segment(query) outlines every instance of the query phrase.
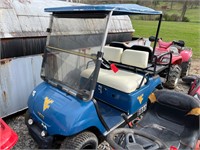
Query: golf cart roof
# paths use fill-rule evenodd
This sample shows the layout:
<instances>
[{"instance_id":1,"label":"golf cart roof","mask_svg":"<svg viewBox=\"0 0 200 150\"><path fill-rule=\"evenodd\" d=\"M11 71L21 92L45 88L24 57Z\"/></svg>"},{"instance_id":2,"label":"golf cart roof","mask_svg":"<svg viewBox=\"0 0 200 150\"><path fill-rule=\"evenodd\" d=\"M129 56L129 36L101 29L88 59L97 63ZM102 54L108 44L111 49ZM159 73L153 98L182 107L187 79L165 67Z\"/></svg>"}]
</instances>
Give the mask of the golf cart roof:
<instances>
[{"instance_id":1,"label":"golf cart roof","mask_svg":"<svg viewBox=\"0 0 200 150\"><path fill-rule=\"evenodd\" d=\"M75 13L79 12L86 13L102 13L104 14L109 12L113 10L113 14L111 15L129 15L133 14L154 15L159 15L163 13L161 11L157 11L153 9L146 7L135 4L106 4L104 5L92 5L74 6L61 7L53 8L46 8L45 11L48 12L52 12L56 14L65 13Z\"/></svg>"}]
</instances>

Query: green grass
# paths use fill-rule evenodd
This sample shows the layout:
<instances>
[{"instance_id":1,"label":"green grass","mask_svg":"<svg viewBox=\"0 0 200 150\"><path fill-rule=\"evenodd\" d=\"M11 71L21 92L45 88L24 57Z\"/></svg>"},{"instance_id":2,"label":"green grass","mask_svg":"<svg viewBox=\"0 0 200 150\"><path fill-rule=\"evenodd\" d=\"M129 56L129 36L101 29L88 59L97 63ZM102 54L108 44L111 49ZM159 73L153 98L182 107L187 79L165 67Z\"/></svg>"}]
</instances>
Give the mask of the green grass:
<instances>
[{"instance_id":1,"label":"green grass","mask_svg":"<svg viewBox=\"0 0 200 150\"><path fill-rule=\"evenodd\" d=\"M182 11L182 9L184 1L179 1L181 2L175 2L174 1L173 6L171 10L171 2L159 2L159 6L158 4L155 9L157 10L161 10L162 8L162 6L167 6L168 9L164 10L163 11L162 9L163 13L170 15L175 14L179 16L181 15ZM189 22L199 22L200 24L200 6L193 5L193 7L191 7L191 3L188 3L187 8L188 6L185 16L186 17L191 21ZM153 6L148 6L151 7Z\"/></svg>"},{"instance_id":2,"label":"green grass","mask_svg":"<svg viewBox=\"0 0 200 150\"><path fill-rule=\"evenodd\" d=\"M186 15L185 16L189 18L190 22L196 22L200 23L200 9L199 8L197 9L189 9L186 11Z\"/></svg>"},{"instance_id":3,"label":"green grass","mask_svg":"<svg viewBox=\"0 0 200 150\"><path fill-rule=\"evenodd\" d=\"M193 50L193 58L200 58L200 23L184 22L169 22L163 21L161 25L160 34L159 32L159 37L162 37L164 41L169 41L176 40L176 41L180 40L184 40L185 42L185 46L187 47L191 47ZM151 21L137 20L133 20L132 22L135 30L134 36L144 37L148 37L152 35L156 36L155 35L158 21Z\"/></svg>"},{"instance_id":4,"label":"green grass","mask_svg":"<svg viewBox=\"0 0 200 150\"><path fill-rule=\"evenodd\" d=\"M188 18L190 22L193 22L200 23L200 10L198 9L187 9L185 16L186 17ZM173 10L168 10L163 13L167 13L168 15L177 14L179 17L181 14L181 10L171 9Z\"/></svg>"}]
</instances>

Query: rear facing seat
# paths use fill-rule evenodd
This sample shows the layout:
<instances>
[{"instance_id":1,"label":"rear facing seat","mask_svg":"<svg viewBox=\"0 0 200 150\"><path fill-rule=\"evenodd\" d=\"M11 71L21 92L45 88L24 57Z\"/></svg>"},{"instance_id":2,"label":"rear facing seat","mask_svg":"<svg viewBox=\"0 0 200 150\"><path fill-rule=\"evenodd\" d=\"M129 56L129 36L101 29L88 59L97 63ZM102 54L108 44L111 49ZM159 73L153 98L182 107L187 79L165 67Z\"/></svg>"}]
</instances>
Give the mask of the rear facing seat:
<instances>
[{"instance_id":1,"label":"rear facing seat","mask_svg":"<svg viewBox=\"0 0 200 150\"><path fill-rule=\"evenodd\" d=\"M138 38L137 40L129 41L127 45L125 42L114 42L110 43L110 46L121 48L123 48L123 50L129 49L141 51L145 51L149 53L149 61L150 63L152 56L153 58L153 50L151 46L149 45L151 44L146 44L144 43L149 43L148 41L144 41L144 39L142 38ZM143 42L140 42L141 41Z\"/></svg>"},{"instance_id":2,"label":"rear facing seat","mask_svg":"<svg viewBox=\"0 0 200 150\"><path fill-rule=\"evenodd\" d=\"M148 52L136 50L126 49L128 50L125 50L122 54L121 59L121 63L126 65L133 66L141 68L147 68L148 62L148 56L149 58Z\"/></svg>"},{"instance_id":3,"label":"rear facing seat","mask_svg":"<svg viewBox=\"0 0 200 150\"><path fill-rule=\"evenodd\" d=\"M98 78L98 83L102 84L126 93L130 93L136 90L139 86L143 78L143 76L132 72L120 69L119 70L119 71L115 73L111 70L104 69L100 69L99 75ZM139 51L135 50L125 50L124 52L122 48L111 47L109 46L105 46L104 49L104 58L110 61L121 63L126 65L135 66L141 68L146 68L148 63L148 52ZM81 76L85 78L89 78L89 77L92 73L94 69L95 68L88 68L81 73ZM142 85L146 84L146 79L144 79Z\"/></svg>"}]
</instances>

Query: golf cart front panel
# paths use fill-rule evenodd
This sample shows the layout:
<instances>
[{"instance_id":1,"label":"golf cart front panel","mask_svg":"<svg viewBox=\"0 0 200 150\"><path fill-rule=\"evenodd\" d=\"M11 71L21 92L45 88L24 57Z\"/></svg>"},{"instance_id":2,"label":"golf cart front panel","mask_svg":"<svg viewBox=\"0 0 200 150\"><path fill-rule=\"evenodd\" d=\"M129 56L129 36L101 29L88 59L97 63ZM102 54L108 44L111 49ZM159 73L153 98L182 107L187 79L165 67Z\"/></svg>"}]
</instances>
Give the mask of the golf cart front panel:
<instances>
[{"instance_id":1,"label":"golf cart front panel","mask_svg":"<svg viewBox=\"0 0 200 150\"><path fill-rule=\"evenodd\" d=\"M39 85L33 92L29 99L30 99L28 103L30 116L34 121L34 123L37 119L37 125L41 126L40 132L48 130L48 135L56 135L54 134L61 135L70 136L90 127L92 127L96 126L102 133L105 132L105 128L99 123L100 121L96 112L96 110L94 106L93 101L87 101L87 102L70 95L44 82Z\"/></svg>"}]
</instances>

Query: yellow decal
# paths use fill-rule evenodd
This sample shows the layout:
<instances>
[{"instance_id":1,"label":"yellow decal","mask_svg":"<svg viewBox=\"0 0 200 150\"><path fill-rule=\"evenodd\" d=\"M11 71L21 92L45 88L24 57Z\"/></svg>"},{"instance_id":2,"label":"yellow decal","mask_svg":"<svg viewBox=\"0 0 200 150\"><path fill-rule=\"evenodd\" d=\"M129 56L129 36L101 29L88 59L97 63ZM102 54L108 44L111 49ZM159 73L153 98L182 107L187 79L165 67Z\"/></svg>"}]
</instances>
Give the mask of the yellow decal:
<instances>
[{"instance_id":1,"label":"yellow decal","mask_svg":"<svg viewBox=\"0 0 200 150\"><path fill-rule=\"evenodd\" d=\"M50 99L47 97L45 97L43 107L43 111L46 111L44 110L49 109L50 105L50 103L51 105L54 101Z\"/></svg>"},{"instance_id":2,"label":"yellow decal","mask_svg":"<svg viewBox=\"0 0 200 150\"><path fill-rule=\"evenodd\" d=\"M194 115L199 116L200 114L200 108L198 107L199 108L194 108L186 115Z\"/></svg>"},{"instance_id":3,"label":"yellow decal","mask_svg":"<svg viewBox=\"0 0 200 150\"><path fill-rule=\"evenodd\" d=\"M144 94L141 95L137 97L137 98L140 104L142 103Z\"/></svg>"},{"instance_id":4,"label":"yellow decal","mask_svg":"<svg viewBox=\"0 0 200 150\"><path fill-rule=\"evenodd\" d=\"M155 103L157 101L156 97L154 93L152 93L149 95L149 99L151 103Z\"/></svg>"}]
</instances>

